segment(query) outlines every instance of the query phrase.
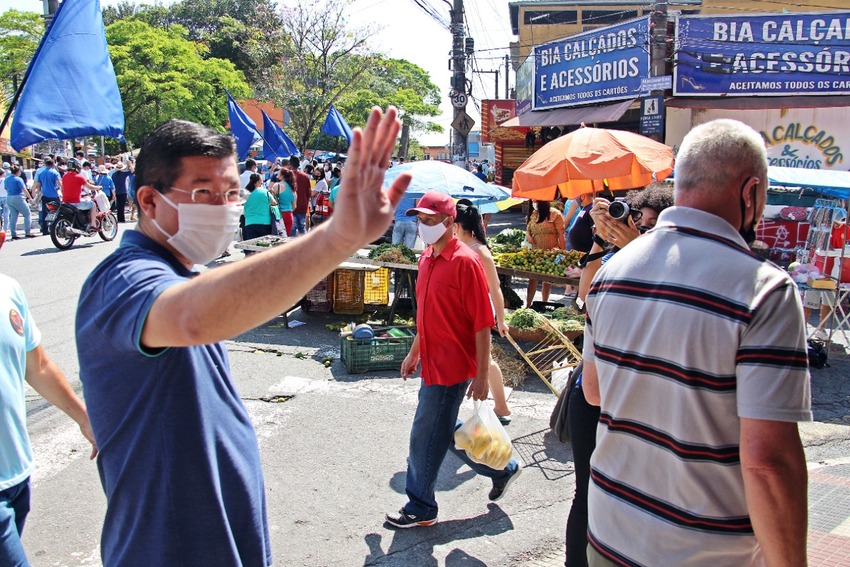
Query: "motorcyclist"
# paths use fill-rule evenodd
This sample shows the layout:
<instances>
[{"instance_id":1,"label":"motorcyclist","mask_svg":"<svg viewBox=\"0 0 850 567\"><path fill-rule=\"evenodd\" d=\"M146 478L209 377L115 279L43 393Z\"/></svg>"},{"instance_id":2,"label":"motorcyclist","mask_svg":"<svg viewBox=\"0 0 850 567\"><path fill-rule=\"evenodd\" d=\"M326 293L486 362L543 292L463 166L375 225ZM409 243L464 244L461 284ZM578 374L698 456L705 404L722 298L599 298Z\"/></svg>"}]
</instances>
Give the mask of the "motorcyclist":
<instances>
[{"instance_id":1,"label":"motorcyclist","mask_svg":"<svg viewBox=\"0 0 850 567\"><path fill-rule=\"evenodd\" d=\"M99 224L97 220L97 210L93 200L82 200L83 188L87 188L92 191L96 191L100 189L97 185L88 180L81 172L81 163L75 158L71 158L66 162L67 171L62 178L62 201L69 204L72 204L80 210L89 211L89 230L99 230Z\"/></svg>"}]
</instances>

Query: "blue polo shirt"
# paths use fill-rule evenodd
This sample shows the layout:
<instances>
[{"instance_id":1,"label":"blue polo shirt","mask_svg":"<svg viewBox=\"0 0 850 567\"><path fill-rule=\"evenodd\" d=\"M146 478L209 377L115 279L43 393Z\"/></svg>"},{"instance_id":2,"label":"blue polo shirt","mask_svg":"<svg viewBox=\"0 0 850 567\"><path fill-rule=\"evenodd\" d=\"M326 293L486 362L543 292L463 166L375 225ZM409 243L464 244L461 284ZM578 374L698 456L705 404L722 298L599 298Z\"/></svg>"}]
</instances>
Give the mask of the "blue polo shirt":
<instances>
[{"instance_id":1,"label":"blue polo shirt","mask_svg":"<svg viewBox=\"0 0 850 567\"><path fill-rule=\"evenodd\" d=\"M18 282L0 273L0 491L18 485L29 477L33 468L33 462L29 437L26 427L26 414L24 381L26 369L26 353L36 348L40 342L41 335L29 311L27 301Z\"/></svg>"},{"instance_id":2,"label":"blue polo shirt","mask_svg":"<svg viewBox=\"0 0 850 567\"><path fill-rule=\"evenodd\" d=\"M271 565L271 554L262 471L256 435L248 415L233 384L224 343L150 350L139 344L142 330L152 305L161 292L194 276L168 250L138 231L126 231L120 246L91 273L81 292L76 321L78 344L80 375L90 420L99 449L98 468L108 502L101 539L104 565Z\"/></svg>"},{"instance_id":3,"label":"blue polo shirt","mask_svg":"<svg viewBox=\"0 0 850 567\"><path fill-rule=\"evenodd\" d=\"M101 187L104 193L107 197L111 199L112 194L115 188L114 184L111 178L107 174L102 174L97 176L95 183Z\"/></svg>"},{"instance_id":4,"label":"blue polo shirt","mask_svg":"<svg viewBox=\"0 0 850 567\"><path fill-rule=\"evenodd\" d=\"M61 176L59 172L54 168L48 168L44 167L36 173L35 178L41 185L42 196L50 198L59 198L58 187Z\"/></svg>"}]
</instances>

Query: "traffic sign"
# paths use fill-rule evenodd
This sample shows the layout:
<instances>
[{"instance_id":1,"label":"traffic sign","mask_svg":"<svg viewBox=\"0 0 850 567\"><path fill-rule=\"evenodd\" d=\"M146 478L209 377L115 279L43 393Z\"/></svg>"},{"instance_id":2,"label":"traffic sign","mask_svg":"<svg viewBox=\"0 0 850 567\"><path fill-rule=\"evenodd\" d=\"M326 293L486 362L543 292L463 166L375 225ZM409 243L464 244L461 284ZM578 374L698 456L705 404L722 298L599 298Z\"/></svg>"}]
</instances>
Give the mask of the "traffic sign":
<instances>
[{"instance_id":1,"label":"traffic sign","mask_svg":"<svg viewBox=\"0 0 850 567\"><path fill-rule=\"evenodd\" d=\"M452 91L450 94L450 99L452 104L454 108L465 108L468 98L466 94L462 92L456 91Z\"/></svg>"},{"instance_id":2,"label":"traffic sign","mask_svg":"<svg viewBox=\"0 0 850 567\"><path fill-rule=\"evenodd\" d=\"M464 136L468 135L475 123L474 119L471 118L465 111L461 111L456 117L452 123L452 127L458 131Z\"/></svg>"}]
</instances>

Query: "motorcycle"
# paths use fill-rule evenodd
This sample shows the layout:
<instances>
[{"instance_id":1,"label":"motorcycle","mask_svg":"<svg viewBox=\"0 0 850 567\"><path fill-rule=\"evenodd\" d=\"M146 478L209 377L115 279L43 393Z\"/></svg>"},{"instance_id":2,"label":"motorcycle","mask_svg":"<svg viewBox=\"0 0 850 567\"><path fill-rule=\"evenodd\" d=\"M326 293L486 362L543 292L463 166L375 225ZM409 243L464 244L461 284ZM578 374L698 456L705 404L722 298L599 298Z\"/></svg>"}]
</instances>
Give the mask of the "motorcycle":
<instances>
[{"instance_id":1,"label":"motorcycle","mask_svg":"<svg viewBox=\"0 0 850 567\"><path fill-rule=\"evenodd\" d=\"M70 248L78 237L85 237L92 236L96 233L105 241L111 241L116 237L118 232L117 219L111 211L97 213L97 218L100 224L100 229L95 229L90 224L89 210L80 210L70 203L47 203L48 212L46 220L50 227L50 235L53 243L59 250L66 250Z\"/></svg>"}]
</instances>

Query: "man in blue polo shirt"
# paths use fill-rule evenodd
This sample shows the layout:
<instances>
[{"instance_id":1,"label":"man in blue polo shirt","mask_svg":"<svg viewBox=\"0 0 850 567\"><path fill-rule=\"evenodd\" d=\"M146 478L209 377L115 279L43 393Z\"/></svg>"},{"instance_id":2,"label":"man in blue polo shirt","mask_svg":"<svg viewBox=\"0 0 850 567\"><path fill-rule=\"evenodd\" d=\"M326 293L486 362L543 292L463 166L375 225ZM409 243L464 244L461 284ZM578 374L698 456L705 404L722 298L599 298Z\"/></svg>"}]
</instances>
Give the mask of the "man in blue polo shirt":
<instances>
[{"instance_id":1,"label":"man in blue polo shirt","mask_svg":"<svg viewBox=\"0 0 850 567\"><path fill-rule=\"evenodd\" d=\"M60 202L59 191L61 188L61 175L56 168L53 158L48 157L44 159L43 167L36 172L34 182L34 189L41 190L41 205L38 217L38 222L40 226L42 235L46 235L50 232L46 219L49 210L47 204L52 202L57 204Z\"/></svg>"},{"instance_id":2,"label":"man in blue polo shirt","mask_svg":"<svg viewBox=\"0 0 850 567\"><path fill-rule=\"evenodd\" d=\"M402 175L386 192L382 190L383 176L400 127L393 108L384 116L374 108L364 131L354 130L345 192L339 194L339 214L293 243L199 275L191 268L217 259L232 241L240 220L242 192L232 138L188 121L168 120L148 136L137 159L135 187L140 219L135 230L125 232L120 247L94 270L82 288L76 321L77 342L81 379L94 433L101 449L98 465L107 500L101 545L103 565L181 567L186 565L261 566L272 564L262 470L256 434L232 380L224 342L275 317L295 302L355 251L380 235L387 227L411 177ZM289 274L284 290L279 285L281 274Z\"/></svg>"}]
</instances>

